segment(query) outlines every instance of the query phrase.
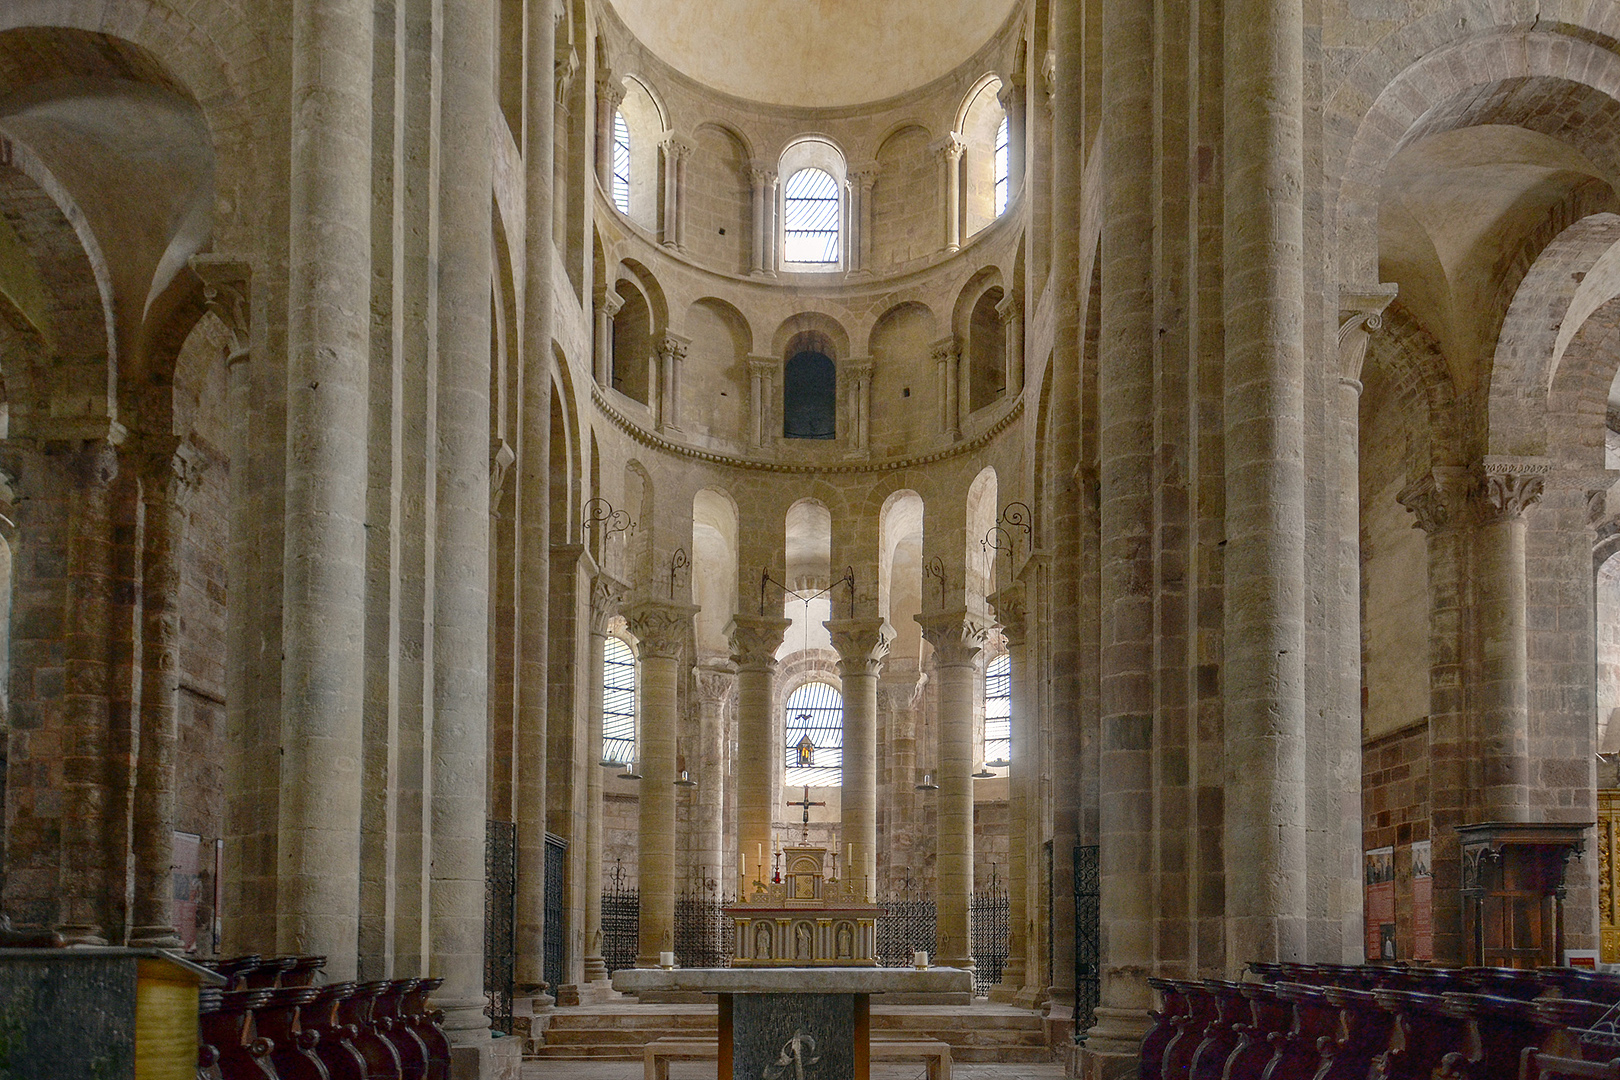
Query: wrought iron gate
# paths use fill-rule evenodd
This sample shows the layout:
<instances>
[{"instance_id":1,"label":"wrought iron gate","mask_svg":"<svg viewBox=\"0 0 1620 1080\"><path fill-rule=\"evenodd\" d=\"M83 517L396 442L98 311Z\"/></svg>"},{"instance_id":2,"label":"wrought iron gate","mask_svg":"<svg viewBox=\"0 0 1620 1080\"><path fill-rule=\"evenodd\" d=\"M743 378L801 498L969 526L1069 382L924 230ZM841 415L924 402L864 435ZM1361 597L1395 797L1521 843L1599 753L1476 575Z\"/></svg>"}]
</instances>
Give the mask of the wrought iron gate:
<instances>
[{"instance_id":1,"label":"wrought iron gate","mask_svg":"<svg viewBox=\"0 0 1620 1080\"><path fill-rule=\"evenodd\" d=\"M1000 982L1009 949L1009 925L1010 905L1008 891L1001 885L996 867L993 863L988 891L974 893L971 899L970 920L970 936L974 966L975 996L987 996L990 988Z\"/></svg>"},{"instance_id":2,"label":"wrought iron gate","mask_svg":"<svg viewBox=\"0 0 1620 1080\"><path fill-rule=\"evenodd\" d=\"M603 891L601 913L602 953L605 965L610 973L621 969L634 967L639 937L639 890L624 887L622 864L616 863L610 886Z\"/></svg>"},{"instance_id":3,"label":"wrought iron gate","mask_svg":"<svg viewBox=\"0 0 1620 1080\"><path fill-rule=\"evenodd\" d=\"M1085 1032L1093 1024L1092 1014L1100 1000L1100 893L1099 848L1095 845L1076 846L1074 853L1075 932L1075 1041L1083 1041Z\"/></svg>"},{"instance_id":4,"label":"wrought iron gate","mask_svg":"<svg viewBox=\"0 0 1620 1080\"><path fill-rule=\"evenodd\" d=\"M515 951L515 895L516 873L515 823L488 819L486 830L485 930L484 953L484 988L489 1001L486 1010L490 1017L492 1030L506 1034L512 1033Z\"/></svg>"},{"instance_id":5,"label":"wrought iron gate","mask_svg":"<svg viewBox=\"0 0 1620 1080\"><path fill-rule=\"evenodd\" d=\"M677 964L682 967L728 967L733 951L734 925L723 909L733 901L722 894L705 896L694 892L689 892L675 899L674 920L674 948Z\"/></svg>"},{"instance_id":6,"label":"wrought iron gate","mask_svg":"<svg viewBox=\"0 0 1620 1080\"><path fill-rule=\"evenodd\" d=\"M547 832L545 844L544 875L544 916L542 948L543 977L552 995L565 980L566 939L568 934L565 895L567 840Z\"/></svg>"},{"instance_id":7,"label":"wrought iron gate","mask_svg":"<svg viewBox=\"0 0 1620 1080\"><path fill-rule=\"evenodd\" d=\"M883 911L876 923L877 959L881 966L894 967L911 966L915 952L924 951L932 957L935 953L937 910L934 900L911 899L908 894L905 899L890 899L882 903Z\"/></svg>"}]
</instances>

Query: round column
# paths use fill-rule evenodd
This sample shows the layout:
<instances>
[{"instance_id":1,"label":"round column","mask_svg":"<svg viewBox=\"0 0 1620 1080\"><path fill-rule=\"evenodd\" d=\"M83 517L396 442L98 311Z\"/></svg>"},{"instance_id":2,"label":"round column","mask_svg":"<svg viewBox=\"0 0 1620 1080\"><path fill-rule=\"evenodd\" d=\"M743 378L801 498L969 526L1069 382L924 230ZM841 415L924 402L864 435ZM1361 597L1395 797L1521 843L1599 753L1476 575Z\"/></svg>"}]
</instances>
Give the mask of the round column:
<instances>
[{"instance_id":1,"label":"round column","mask_svg":"<svg viewBox=\"0 0 1620 1080\"><path fill-rule=\"evenodd\" d=\"M833 619L824 623L838 656L843 698L843 752L842 785L840 793L842 840L854 846L855 861L844 870L845 877L868 890L876 887L877 702L879 675L891 645L884 618Z\"/></svg>"},{"instance_id":2,"label":"round column","mask_svg":"<svg viewBox=\"0 0 1620 1080\"><path fill-rule=\"evenodd\" d=\"M969 920L973 881L973 773L977 763L973 735L974 696L977 659L989 632L988 622L962 608L914 616L933 650L933 661L938 688L939 746L940 761L938 802L937 903L936 944L939 965L968 969L973 967Z\"/></svg>"},{"instance_id":3,"label":"round column","mask_svg":"<svg viewBox=\"0 0 1620 1080\"><path fill-rule=\"evenodd\" d=\"M598 763L602 751L603 729L605 648L609 623L618 613L619 602L625 591L623 584L599 571L593 580L590 605L587 668L588 699L586 749L587 765L585 838L586 842L585 873L586 888L584 980L588 983L606 982L609 976L602 953L603 818L603 769Z\"/></svg>"},{"instance_id":4,"label":"round column","mask_svg":"<svg viewBox=\"0 0 1620 1080\"><path fill-rule=\"evenodd\" d=\"M142 492L145 505L145 540L142 560L140 737L135 782L133 848L135 884L131 916L130 944L164 948L182 947L175 925L172 870L175 815L175 764L180 666L180 550L185 520L184 503L196 477L191 455L175 436L151 438L142 467Z\"/></svg>"},{"instance_id":5,"label":"round column","mask_svg":"<svg viewBox=\"0 0 1620 1080\"><path fill-rule=\"evenodd\" d=\"M353 979L357 974L364 613L371 264L373 8L369 0L293 0L287 334L287 399L282 614L280 809L276 900L278 952L327 955L326 977L334 981Z\"/></svg>"},{"instance_id":6,"label":"round column","mask_svg":"<svg viewBox=\"0 0 1620 1080\"><path fill-rule=\"evenodd\" d=\"M674 792L677 722L677 685L680 659L690 636L694 607L663 601L642 599L625 612L628 627L639 643L641 725L638 735L640 783L638 825L638 868L640 915L637 967L657 967L660 952L674 950L675 831Z\"/></svg>"},{"instance_id":7,"label":"round column","mask_svg":"<svg viewBox=\"0 0 1620 1080\"><path fill-rule=\"evenodd\" d=\"M735 873L743 895L750 894L762 860L759 853L771 852L771 824L773 817L771 769L780 767L782 755L775 747L771 734L776 653L792 620L774 616L736 614L731 622L730 633L737 674L737 726L738 730L737 809L738 862Z\"/></svg>"},{"instance_id":8,"label":"round column","mask_svg":"<svg viewBox=\"0 0 1620 1080\"><path fill-rule=\"evenodd\" d=\"M697 889L701 890L711 875L722 894L731 886L729 871L730 861L724 858L722 843L723 807L726 787L730 781L724 768L725 710L735 686L736 676L728 662L701 665L695 672L699 703L699 760L687 764L699 786L695 790L695 811L692 826L697 841L693 844L697 865L689 869Z\"/></svg>"},{"instance_id":9,"label":"round column","mask_svg":"<svg viewBox=\"0 0 1620 1080\"><path fill-rule=\"evenodd\" d=\"M1015 582L989 598L1000 621L1010 663L1010 721L1011 767L1009 771L1008 813L1009 870L1008 875L1008 954L999 984L991 989L991 1000L1013 1002L1026 982L1026 907L1028 858L1025 850L1029 828L1030 789L1034 778L1033 736L1029 716L1026 589L1022 582Z\"/></svg>"}]
</instances>

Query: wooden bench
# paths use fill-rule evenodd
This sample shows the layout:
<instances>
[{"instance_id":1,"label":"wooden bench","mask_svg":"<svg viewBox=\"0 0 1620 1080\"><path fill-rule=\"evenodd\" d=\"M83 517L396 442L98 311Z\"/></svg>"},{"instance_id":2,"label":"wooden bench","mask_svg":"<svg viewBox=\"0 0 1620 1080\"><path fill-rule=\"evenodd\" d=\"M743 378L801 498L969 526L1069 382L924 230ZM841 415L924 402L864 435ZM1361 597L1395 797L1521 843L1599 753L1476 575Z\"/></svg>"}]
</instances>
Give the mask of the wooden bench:
<instances>
[{"instance_id":1,"label":"wooden bench","mask_svg":"<svg viewBox=\"0 0 1620 1080\"><path fill-rule=\"evenodd\" d=\"M899 1038L875 1033L870 1043L870 1055L873 1060L889 1060L921 1058L927 1062L928 1080L951 1080L951 1054L949 1044L939 1040ZM664 1037L646 1044L644 1051L644 1080L668 1080L670 1061L714 1060L718 1058L718 1038Z\"/></svg>"}]
</instances>

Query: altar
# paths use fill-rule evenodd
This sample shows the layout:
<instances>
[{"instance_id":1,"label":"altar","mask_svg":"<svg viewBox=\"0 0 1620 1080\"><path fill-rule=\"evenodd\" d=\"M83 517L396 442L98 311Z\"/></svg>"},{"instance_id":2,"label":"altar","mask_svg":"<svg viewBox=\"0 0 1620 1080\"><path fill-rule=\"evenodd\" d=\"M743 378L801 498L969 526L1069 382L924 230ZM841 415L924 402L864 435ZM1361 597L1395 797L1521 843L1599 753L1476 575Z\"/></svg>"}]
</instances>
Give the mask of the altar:
<instances>
[{"instance_id":1,"label":"altar","mask_svg":"<svg viewBox=\"0 0 1620 1080\"><path fill-rule=\"evenodd\" d=\"M866 885L826 877L824 847L789 846L782 851L783 870L770 881L755 880L753 894L724 909L735 929L731 967L805 966L876 966L876 921L883 908L871 902Z\"/></svg>"}]
</instances>

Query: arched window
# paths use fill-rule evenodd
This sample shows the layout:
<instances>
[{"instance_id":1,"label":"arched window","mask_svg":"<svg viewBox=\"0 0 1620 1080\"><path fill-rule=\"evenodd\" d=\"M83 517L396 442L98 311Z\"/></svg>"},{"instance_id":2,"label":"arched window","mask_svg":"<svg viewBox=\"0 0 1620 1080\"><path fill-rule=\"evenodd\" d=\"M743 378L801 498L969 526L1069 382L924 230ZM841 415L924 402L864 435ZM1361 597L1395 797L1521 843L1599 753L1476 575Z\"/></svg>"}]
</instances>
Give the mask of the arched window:
<instances>
[{"instance_id":1,"label":"arched window","mask_svg":"<svg viewBox=\"0 0 1620 1080\"><path fill-rule=\"evenodd\" d=\"M830 174L818 168L806 168L793 173L784 184L784 261L792 263L835 264L839 263L840 213L838 184Z\"/></svg>"},{"instance_id":2,"label":"arched window","mask_svg":"<svg viewBox=\"0 0 1620 1080\"><path fill-rule=\"evenodd\" d=\"M631 152L629 127L621 110L615 110L613 130L612 175L612 199L618 210L627 216L630 212L631 166Z\"/></svg>"},{"instance_id":3,"label":"arched window","mask_svg":"<svg viewBox=\"0 0 1620 1080\"><path fill-rule=\"evenodd\" d=\"M784 423L784 438L833 440L836 436L836 368L833 360L822 351L806 349L790 356L785 367L783 383Z\"/></svg>"},{"instance_id":4,"label":"arched window","mask_svg":"<svg viewBox=\"0 0 1620 1080\"><path fill-rule=\"evenodd\" d=\"M634 655L628 644L617 636L608 636L604 651L603 696L603 726L602 763L630 764L636 758L636 722L635 705L636 683L636 663Z\"/></svg>"},{"instance_id":5,"label":"arched window","mask_svg":"<svg viewBox=\"0 0 1620 1080\"><path fill-rule=\"evenodd\" d=\"M990 661L986 668L984 684L984 761L989 768L1004 768L1010 759L1011 667L1009 654L1003 653Z\"/></svg>"},{"instance_id":6,"label":"arched window","mask_svg":"<svg viewBox=\"0 0 1620 1080\"><path fill-rule=\"evenodd\" d=\"M831 685L823 682L808 682L795 690L788 698L784 723L785 743L785 785L790 788L795 786L832 787L841 785L843 714L841 693Z\"/></svg>"},{"instance_id":7,"label":"arched window","mask_svg":"<svg viewBox=\"0 0 1620 1080\"><path fill-rule=\"evenodd\" d=\"M994 210L997 217L1001 216L1007 208L1009 192L1010 162L1009 139L1009 118L1003 115L996 134L994 149Z\"/></svg>"}]
</instances>

